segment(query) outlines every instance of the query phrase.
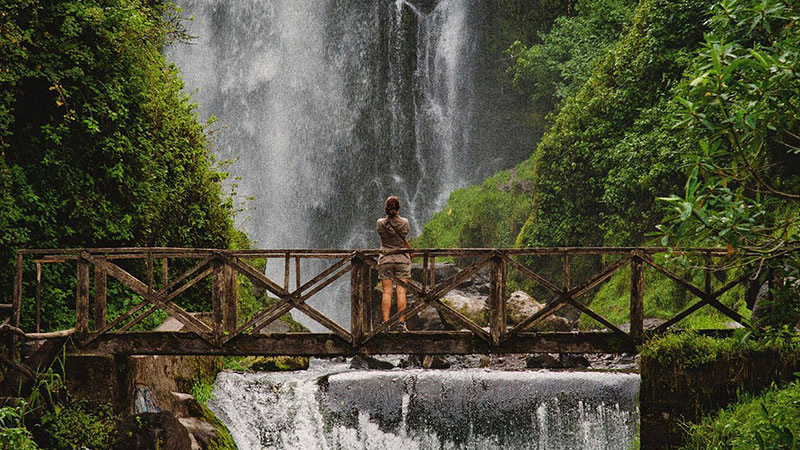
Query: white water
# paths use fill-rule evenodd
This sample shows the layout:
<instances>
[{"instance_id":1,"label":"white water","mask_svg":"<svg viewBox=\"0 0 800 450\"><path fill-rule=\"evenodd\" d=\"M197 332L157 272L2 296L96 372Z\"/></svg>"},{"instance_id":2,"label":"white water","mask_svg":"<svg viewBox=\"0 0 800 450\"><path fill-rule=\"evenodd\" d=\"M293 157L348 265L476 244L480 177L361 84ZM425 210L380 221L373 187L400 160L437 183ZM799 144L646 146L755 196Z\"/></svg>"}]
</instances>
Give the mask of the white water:
<instances>
[{"instance_id":1,"label":"white water","mask_svg":"<svg viewBox=\"0 0 800 450\"><path fill-rule=\"evenodd\" d=\"M451 371L399 370L385 371L349 371L347 365L312 359L312 369L304 372L259 374L221 373L218 377L209 407L227 424L240 450L283 449L329 450L336 449L471 449L624 450L633 439L638 421L636 398L639 382L638 375L591 372L555 373L540 371L507 372L478 369Z\"/></svg>"}]
</instances>

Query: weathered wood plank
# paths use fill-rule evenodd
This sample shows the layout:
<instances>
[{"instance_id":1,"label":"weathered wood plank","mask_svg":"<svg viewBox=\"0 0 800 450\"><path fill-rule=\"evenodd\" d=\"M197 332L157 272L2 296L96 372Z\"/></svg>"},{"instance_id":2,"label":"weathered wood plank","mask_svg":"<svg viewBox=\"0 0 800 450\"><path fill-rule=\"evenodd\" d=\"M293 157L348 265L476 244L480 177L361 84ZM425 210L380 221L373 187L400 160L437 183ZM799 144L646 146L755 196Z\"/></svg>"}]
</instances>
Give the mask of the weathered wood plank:
<instances>
[{"instance_id":1,"label":"weathered wood plank","mask_svg":"<svg viewBox=\"0 0 800 450\"><path fill-rule=\"evenodd\" d=\"M520 271L527 277L531 278L544 287L553 293L557 294L561 294L561 289L554 284L549 281L522 264L510 258L510 256L506 254L502 255L503 259Z\"/></svg>"},{"instance_id":2,"label":"weathered wood plank","mask_svg":"<svg viewBox=\"0 0 800 450\"><path fill-rule=\"evenodd\" d=\"M445 315L450 318L455 322L466 328L481 338L490 343L493 341L491 335L477 324L453 308L441 302L437 297L431 300L430 304Z\"/></svg>"},{"instance_id":3,"label":"weathered wood plank","mask_svg":"<svg viewBox=\"0 0 800 450\"><path fill-rule=\"evenodd\" d=\"M235 331L237 326L238 300L237 297L237 291L238 285L236 277L236 273L232 267L220 259L214 263L212 287L212 311L214 323L214 329L218 336Z\"/></svg>"},{"instance_id":4,"label":"weathered wood plank","mask_svg":"<svg viewBox=\"0 0 800 450\"><path fill-rule=\"evenodd\" d=\"M174 316L188 327L192 328L196 331L203 332L212 331L206 324L190 315L180 307L169 301L163 302L158 295L152 295L149 287L129 273L115 264L92 256L87 253L83 253L81 258L90 260L95 264L99 264L103 266L106 272L121 282L127 287L136 293L144 297L149 301L158 305L167 312Z\"/></svg>"},{"instance_id":5,"label":"weathered wood plank","mask_svg":"<svg viewBox=\"0 0 800 450\"><path fill-rule=\"evenodd\" d=\"M402 311L398 311L391 315L388 320L380 324L371 331L365 335L362 341L363 342L369 341L378 335L386 332L393 326L398 323L401 315L405 315L408 317L412 317L429 305L423 298L415 302L409 307Z\"/></svg>"},{"instance_id":6,"label":"weathered wood plank","mask_svg":"<svg viewBox=\"0 0 800 450\"><path fill-rule=\"evenodd\" d=\"M503 259L499 257L494 257L491 264L490 283L490 318L489 316L491 340L494 345L499 345L502 337L507 331L506 290L506 265Z\"/></svg>"},{"instance_id":7,"label":"weathered wood plank","mask_svg":"<svg viewBox=\"0 0 800 450\"><path fill-rule=\"evenodd\" d=\"M588 307L582 304L573 298L567 298L567 302L572 306L605 326L612 331L625 337L630 338L628 334L621 330L615 325L603 317L592 310Z\"/></svg>"},{"instance_id":8,"label":"weathered wood plank","mask_svg":"<svg viewBox=\"0 0 800 450\"><path fill-rule=\"evenodd\" d=\"M95 294L94 311L94 330L100 330L106 326L107 302L107 275L105 270L102 265L95 265L94 268Z\"/></svg>"},{"instance_id":9,"label":"weathered wood plank","mask_svg":"<svg viewBox=\"0 0 800 450\"><path fill-rule=\"evenodd\" d=\"M224 255L220 254L227 264L231 265L238 271L249 278L254 283L263 287L276 296L285 296L287 292L285 290L249 264L241 261L237 258L231 258Z\"/></svg>"},{"instance_id":10,"label":"weathered wood plank","mask_svg":"<svg viewBox=\"0 0 800 450\"><path fill-rule=\"evenodd\" d=\"M23 295L23 262L24 254L22 251L18 251L16 258L16 271L14 281L14 289L12 302L13 308L12 316L13 320L12 324L18 328L20 324L22 299Z\"/></svg>"},{"instance_id":11,"label":"weathered wood plank","mask_svg":"<svg viewBox=\"0 0 800 450\"><path fill-rule=\"evenodd\" d=\"M194 333L166 332L141 332L122 335L111 333L102 336L90 344L75 349L75 353L86 353L99 352L115 354L167 355L253 355L276 356L282 355L315 356L349 356L359 354L501 354L558 352L581 353L614 353L635 352L634 348L630 342L613 333L522 333L515 339L496 346L479 338L468 332L414 332L382 334L356 347L344 339L336 335L318 333L289 333L262 335L241 335L221 346L214 346Z\"/></svg>"},{"instance_id":12,"label":"weathered wood plank","mask_svg":"<svg viewBox=\"0 0 800 450\"><path fill-rule=\"evenodd\" d=\"M643 341L643 313L644 307L643 303L644 293L643 266L642 260L637 257L633 257L631 263L631 277L630 300L630 335L633 341L636 345L640 345Z\"/></svg>"},{"instance_id":13,"label":"weathered wood plank","mask_svg":"<svg viewBox=\"0 0 800 450\"><path fill-rule=\"evenodd\" d=\"M36 283L35 316L35 330L37 333L41 331L41 299L42 277L42 265L39 261L36 264ZM13 304L12 306L12 312L13 310Z\"/></svg>"},{"instance_id":14,"label":"weathered wood plank","mask_svg":"<svg viewBox=\"0 0 800 450\"><path fill-rule=\"evenodd\" d=\"M363 340L364 335L369 331L370 319L367 313L367 305L371 300L369 293L369 267L359 257L352 259L351 282L351 294L350 298L351 304L351 329L352 341L355 346Z\"/></svg>"},{"instance_id":15,"label":"weathered wood plank","mask_svg":"<svg viewBox=\"0 0 800 450\"><path fill-rule=\"evenodd\" d=\"M595 287L607 280L623 266L630 261L630 257L626 256L603 268L604 269L595 274L568 292L569 296L576 299Z\"/></svg>"},{"instance_id":16,"label":"weathered wood plank","mask_svg":"<svg viewBox=\"0 0 800 450\"><path fill-rule=\"evenodd\" d=\"M89 331L89 295L90 291L89 262L84 259L77 260L77 274L76 297L76 332L81 333L85 333Z\"/></svg>"},{"instance_id":17,"label":"weathered wood plank","mask_svg":"<svg viewBox=\"0 0 800 450\"><path fill-rule=\"evenodd\" d=\"M502 340L506 341L522 332L526 329L531 327L539 323L548 317L554 314L565 306L566 306L566 302L559 299L555 299L545 304L543 308L536 313L530 316L521 322L515 325L505 336Z\"/></svg>"},{"instance_id":18,"label":"weathered wood plank","mask_svg":"<svg viewBox=\"0 0 800 450\"><path fill-rule=\"evenodd\" d=\"M641 257L643 261L669 278L675 281L701 299L706 297L705 292L694 285L668 269L658 265L648 256L642 255Z\"/></svg>"},{"instance_id":19,"label":"weathered wood plank","mask_svg":"<svg viewBox=\"0 0 800 450\"><path fill-rule=\"evenodd\" d=\"M708 299L705 298L698 301L691 306L682 311L672 318L658 326L654 331L657 333L662 333L671 327L679 322L684 318L702 307L708 304Z\"/></svg>"}]
</instances>

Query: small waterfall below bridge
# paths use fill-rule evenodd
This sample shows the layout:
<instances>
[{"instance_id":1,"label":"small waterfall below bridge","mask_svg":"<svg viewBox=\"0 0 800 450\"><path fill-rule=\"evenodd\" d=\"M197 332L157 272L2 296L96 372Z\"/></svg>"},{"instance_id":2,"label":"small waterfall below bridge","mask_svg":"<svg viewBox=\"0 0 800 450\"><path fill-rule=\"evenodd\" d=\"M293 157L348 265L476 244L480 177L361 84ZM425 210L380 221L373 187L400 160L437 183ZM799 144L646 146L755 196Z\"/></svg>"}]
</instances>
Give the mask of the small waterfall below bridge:
<instances>
[{"instance_id":1,"label":"small waterfall below bridge","mask_svg":"<svg viewBox=\"0 0 800 450\"><path fill-rule=\"evenodd\" d=\"M433 370L351 371L346 364L312 359L312 367L307 372L247 374L228 372L219 374L209 407L228 425L240 450L303 449L307 450L398 449L454 449L624 450L629 448L637 430L639 377L635 374L588 372L503 371L476 369L439 371Z\"/></svg>"}]
</instances>

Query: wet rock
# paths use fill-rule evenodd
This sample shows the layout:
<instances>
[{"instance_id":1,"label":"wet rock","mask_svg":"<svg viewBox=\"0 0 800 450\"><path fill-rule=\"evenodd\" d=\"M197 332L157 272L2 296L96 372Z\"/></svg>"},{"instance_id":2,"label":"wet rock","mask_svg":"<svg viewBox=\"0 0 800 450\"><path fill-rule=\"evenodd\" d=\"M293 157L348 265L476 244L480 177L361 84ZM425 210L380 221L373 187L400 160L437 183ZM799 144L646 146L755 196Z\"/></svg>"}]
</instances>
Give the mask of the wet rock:
<instances>
[{"instance_id":1,"label":"wet rock","mask_svg":"<svg viewBox=\"0 0 800 450\"><path fill-rule=\"evenodd\" d=\"M452 364L445 358L441 356L437 355L426 355L423 359L422 363L422 367L426 369L446 369L450 368Z\"/></svg>"},{"instance_id":2,"label":"wet rock","mask_svg":"<svg viewBox=\"0 0 800 450\"><path fill-rule=\"evenodd\" d=\"M527 293L520 290L512 293L507 300L507 309L508 319L511 324L516 324L523 321L541 310L545 305L537 301ZM555 315L551 315L546 318L535 326L528 329L538 331L554 331L563 332L572 330L572 326L568 319Z\"/></svg>"},{"instance_id":3,"label":"wet rock","mask_svg":"<svg viewBox=\"0 0 800 450\"><path fill-rule=\"evenodd\" d=\"M217 428L205 421L193 417L177 419L185 427L190 436L191 446L192 450L210 450L220 439Z\"/></svg>"},{"instance_id":4,"label":"wet rock","mask_svg":"<svg viewBox=\"0 0 800 450\"><path fill-rule=\"evenodd\" d=\"M389 370L395 367L392 363L385 361L380 360L369 356L357 355L352 358L350 365L350 369L363 370L373 369L382 370Z\"/></svg>"},{"instance_id":5,"label":"wet rock","mask_svg":"<svg viewBox=\"0 0 800 450\"><path fill-rule=\"evenodd\" d=\"M526 367L528 368L547 369L560 368L560 363L557 357L547 353L540 353L536 354L532 354L526 358Z\"/></svg>"},{"instance_id":6,"label":"wet rock","mask_svg":"<svg viewBox=\"0 0 800 450\"><path fill-rule=\"evenodd\" d=\"M540 303L523 291L519 290L512 293L507 300L506 304L507 308L508 319L513 323L518 323L522 321L536 313L545 306L541 303Z\"/></svg>"},{"instance_id":7,"label":"wet rock","mask_svg":"<svg viewBox=\"0 0 800 450\"><path fill-rule=\"evenodd\" d=\"M154 450L159 449L182 450L192 450L191 441L188 431L172 413L167 411L152 413L143 413L126 417L116 426L114 443L112 447L113 450Z\"/></svg>"},{"instance_id":8,"label":"wet rock","mask_svg":"<svg viewBox=\"0 0 800 450\"><path fill-rule=\"evenodd\" d=\"M269 372L276 371L285 371L304 370L308 369L309 363L309 357L294 357L284 356L272 357L258 356L256 357L247 358L242 361L242 365L253 371Z\"/></svg>"},{"instance_id":9,"label":"wet rock","mask_svg":"<svg viewBox=\"0 0 800 450\"><path fill-rule=\"evenodd\" d=\"M417 355L409 355L406 357L401 359L398 367L405 368L422 368L422 362Z\"/></svg>"},{"instance_id":10,"label":"wet rock","mask_svg":"<svg viewBox=\"0 0 800 450\"><path fill-rule=\"evenodd\" d=\"M582 354L563 353L559 355L559 362L562 368L585 368L590 367L590 363L586 356Z\"/></svg>"},{"instance_id":11,"label":"wet rock","mask_svg":"<svg viewBox=\"0 0 800 450\"><path fill-rule=\"evenodd\" d=\"M455 290L448 293L440 301L456 310L480 326L486 326L488 322L488 315L489 309L484 298L477 297L471 297L460 291Z\"/></svg>"}]
</instances>

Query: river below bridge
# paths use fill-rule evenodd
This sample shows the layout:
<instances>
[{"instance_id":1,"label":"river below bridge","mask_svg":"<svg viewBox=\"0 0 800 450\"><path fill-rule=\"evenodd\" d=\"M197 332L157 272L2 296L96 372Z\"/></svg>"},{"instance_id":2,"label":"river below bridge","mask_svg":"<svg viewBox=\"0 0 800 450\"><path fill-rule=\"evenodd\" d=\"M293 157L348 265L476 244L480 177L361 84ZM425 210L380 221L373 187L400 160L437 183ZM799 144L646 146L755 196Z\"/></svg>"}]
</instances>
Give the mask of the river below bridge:
<instances>
[{"instance_id":1,"label":"river below bridge","mask_svg":"<svg viewBox=\"0 0 800 450\"><path fill-rule=\"evenodd\" d=\"M312 359L309 370L300 372L254 373L223 372L218 375L209 406L229 428L240 450L283 449L331 450L336 449L565 449L628 449L635 438L639 417L638 398L639 376L635 374L603 372L507 371L488 369L430 370L416 369L352 370L347 362Z\"/></svg>"}]
</instances>

